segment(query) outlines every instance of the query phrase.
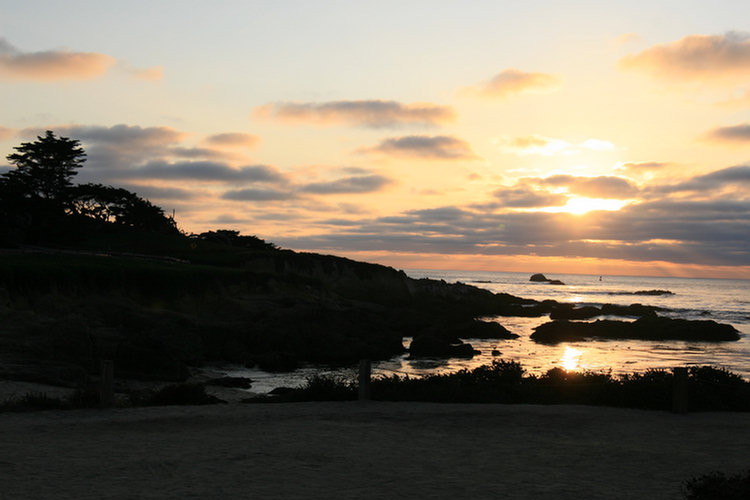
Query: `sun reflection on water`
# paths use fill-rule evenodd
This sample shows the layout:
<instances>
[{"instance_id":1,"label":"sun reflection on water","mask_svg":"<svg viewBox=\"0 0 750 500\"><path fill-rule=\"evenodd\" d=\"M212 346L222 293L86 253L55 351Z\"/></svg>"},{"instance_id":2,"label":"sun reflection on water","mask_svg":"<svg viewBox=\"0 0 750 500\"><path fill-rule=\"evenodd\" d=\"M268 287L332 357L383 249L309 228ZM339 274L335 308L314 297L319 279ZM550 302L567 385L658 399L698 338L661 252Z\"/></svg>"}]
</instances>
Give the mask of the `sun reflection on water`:
<instances>
[{"instance_id":1,"label":"sun reflection on water","mask_svg":"<svg viewBox=\"0 0 750 500\"><path fill-rule=\"evenodd\" d=\"M567 371L573 371L579 368L580 358L584 352L569 346L566 346L560 362L562 367Z\"/></svg>"}]
</instances>

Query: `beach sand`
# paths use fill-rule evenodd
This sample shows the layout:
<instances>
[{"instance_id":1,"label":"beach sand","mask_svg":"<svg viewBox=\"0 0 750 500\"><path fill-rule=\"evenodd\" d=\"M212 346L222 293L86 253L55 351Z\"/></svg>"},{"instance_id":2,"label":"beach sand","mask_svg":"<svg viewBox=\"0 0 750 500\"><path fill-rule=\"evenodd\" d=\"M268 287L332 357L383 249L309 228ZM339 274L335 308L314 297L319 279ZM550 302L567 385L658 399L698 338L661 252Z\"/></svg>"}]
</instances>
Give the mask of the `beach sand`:
<instances>
[{"instance_id":1,"label":"beach sand","mask_svg":"<svg viewBox=\"0 0 750 500\"><path fill-rule=\"evenodd\" d=\"M0 414L0 499L53 499L326 498L396 499L400 498L615 499L682 499L681 486L686 479L714 470L737 472L750 467L750 413L699 413L680 415L663 412L574 406L504 405L461 405L373 402L317 403L235 404L200 407L172 407L8 413Z\"/></svg>"}]
</instances>

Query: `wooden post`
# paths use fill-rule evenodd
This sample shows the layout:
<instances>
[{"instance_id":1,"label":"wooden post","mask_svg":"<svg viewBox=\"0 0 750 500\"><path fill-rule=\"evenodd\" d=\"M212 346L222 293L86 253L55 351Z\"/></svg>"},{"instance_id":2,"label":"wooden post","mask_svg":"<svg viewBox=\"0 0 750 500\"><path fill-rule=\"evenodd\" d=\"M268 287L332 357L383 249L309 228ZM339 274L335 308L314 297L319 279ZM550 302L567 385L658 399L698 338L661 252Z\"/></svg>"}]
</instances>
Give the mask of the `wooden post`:
<instances>
[{"instance_id":1,"label":"wooden post","mask_svg":"<svg viewBox=\"0 0 750 500\"><path fill-rule=\"evenodd\" d=\"M359 391L359 400L371 400L371 395L370 385L371 377L371 361L368 359L361 359L359 365L359 373L358 377Z\"/></svg>"},{"instance_id":2,"label":"wooden post","mask_svg":"<svg viewBox=\"0 0 750 500\"><path fill-rule=\"evenodd\" d=\"M672 411L676 413L687 413L688 409L688 369L685 367L675 367L673 370L673 398Z\"/></svg>"},{"instance_id":3,"label":"wooden post","mask_svg":"<svg viewBox=\"0 0 750 500\"><path fill-rule=\"evenodd\" d=\"M114 378L113 360L101 360L101 369L99 393L99 406L102 408L111 408L114 404L114 390L113 386Z\"/></svg>"}]
</instances>

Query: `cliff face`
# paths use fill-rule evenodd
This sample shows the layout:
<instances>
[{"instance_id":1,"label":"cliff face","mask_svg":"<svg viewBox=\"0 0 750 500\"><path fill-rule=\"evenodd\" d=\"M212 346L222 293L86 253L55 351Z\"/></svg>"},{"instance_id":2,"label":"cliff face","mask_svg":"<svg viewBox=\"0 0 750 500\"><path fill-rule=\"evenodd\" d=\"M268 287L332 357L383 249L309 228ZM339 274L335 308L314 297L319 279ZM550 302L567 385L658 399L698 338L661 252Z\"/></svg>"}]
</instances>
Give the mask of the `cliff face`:
<instances>
[{"instance_id":1,"label":"cliff face","mask_svg":"<svg viewBox=\"0 0 750 500\"><path fill-rule=\"evenodd\" d=\"M352 363L364 357L382 360L403 352L402 337L426 333L440 337L455 336L455 330L466 329L476 316L497 312L516 300L465 285L429 280L414 280L391 268L330 256L276 250L243 253L240 267L217 267L143 258L61 254L6 255L0 266L0 377L38 379L77 385L97 370L100 359L114 359L116 376L146 379L179 380L188 375L187 367L217 360L260 365L267 369L291 369L301 362Z\"/></svg>"},{"instance_id":2,"label":"cliff face","mask_svg":"<svg viewBox=\"0 0 750 500\"><path fill-rule=\"evenodd\" d=\"M382 303L398 303L409 300L412 294L410 287L411 280L402 272L386 266L355 261L339 257L306 253L298 253L286 250L251 256L244 262L244 268L252 272L283 276L299 276L316 281L329 290L347 298Z\"/></svg>"}]
</instances>

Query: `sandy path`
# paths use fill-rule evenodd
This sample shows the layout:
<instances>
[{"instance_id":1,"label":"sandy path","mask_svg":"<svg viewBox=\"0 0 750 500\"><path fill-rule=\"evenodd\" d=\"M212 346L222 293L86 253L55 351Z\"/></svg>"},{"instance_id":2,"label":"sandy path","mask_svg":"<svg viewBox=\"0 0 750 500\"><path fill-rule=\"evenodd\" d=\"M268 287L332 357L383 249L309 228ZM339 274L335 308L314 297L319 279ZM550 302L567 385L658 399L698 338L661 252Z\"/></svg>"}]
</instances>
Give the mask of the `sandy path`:
<instances>
[{"instance_id":1,"label":"sandy path","mask_svg":"<svg viewBox=\"0 0 750 500\"><path fill-rule=\"evenodd\" d=\"M750 467L750 414L721 413L680 415L635 410L568 406L497 405L449 405L406 403L359 403L353 402L179 407L0 414L0 499L209 498L411 498L660 499L681 498L680 488L684 479L716 469L735 472Z\"/></svg>"}]
</instances>

